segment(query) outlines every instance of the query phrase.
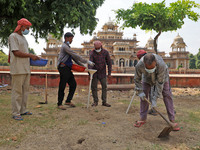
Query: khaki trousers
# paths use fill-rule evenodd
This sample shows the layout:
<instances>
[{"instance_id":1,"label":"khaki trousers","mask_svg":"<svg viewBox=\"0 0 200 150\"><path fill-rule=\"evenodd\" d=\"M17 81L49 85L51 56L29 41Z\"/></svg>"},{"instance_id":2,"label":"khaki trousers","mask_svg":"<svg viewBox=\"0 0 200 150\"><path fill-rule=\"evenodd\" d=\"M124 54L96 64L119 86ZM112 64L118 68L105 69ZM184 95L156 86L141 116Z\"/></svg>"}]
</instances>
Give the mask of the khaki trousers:
<instances>
[{"instance_id":1,"label":"khaki trousers","mask_svg":"<svg viewBox=\"0 0 200 150\"><path fill-rule=\"evenodd\" d=\"M12 75L12 83L11 81L12 89L11 99L12 105L12 115L15 116L25 113L28 110L26 110L28 95L29 88L30 82L30 74L23 74L19 75Z\"/></svg>"}]
</instances>

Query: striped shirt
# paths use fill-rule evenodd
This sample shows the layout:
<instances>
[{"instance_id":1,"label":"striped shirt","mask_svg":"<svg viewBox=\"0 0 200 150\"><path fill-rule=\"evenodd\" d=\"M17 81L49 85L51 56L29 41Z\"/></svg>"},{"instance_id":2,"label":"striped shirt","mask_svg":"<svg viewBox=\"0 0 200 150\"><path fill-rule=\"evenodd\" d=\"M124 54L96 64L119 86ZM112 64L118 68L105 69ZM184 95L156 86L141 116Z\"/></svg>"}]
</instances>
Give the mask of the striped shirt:
<instances>
[{"instance_id":1,"label":"striped shirt","mask_svg":"<svg viewBox=\"0 0 200 150\"><path fill-rule=\"evenodd\" d=\"M60 54L59 54L57 66L59 66L61 62L62 63L66 63L69 57L71 56L74 61L78 64L82 66L82 63L87 63L87 60L86 60L77 54L72 50L71 49L69 45L65 43L63 43L61 48L60 50Z\"/></svg>"}]
</instances>

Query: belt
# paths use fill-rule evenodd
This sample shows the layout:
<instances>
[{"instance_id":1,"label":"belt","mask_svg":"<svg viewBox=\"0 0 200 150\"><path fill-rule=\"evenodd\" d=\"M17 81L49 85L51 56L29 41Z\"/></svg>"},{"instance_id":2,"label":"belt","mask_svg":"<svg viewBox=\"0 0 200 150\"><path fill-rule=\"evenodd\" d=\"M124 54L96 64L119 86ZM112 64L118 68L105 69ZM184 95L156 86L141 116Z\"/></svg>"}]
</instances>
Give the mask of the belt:
<instances>
[{"instance_id":1,"label":"belt","mask_svg":"<svg viewBox=\"0 0 200 150\"><path fill-rule=\"evenodd\" d=\"M59 67L65 67L67 65L61 62L59 65Z\"/></svg>"}]
</instances>

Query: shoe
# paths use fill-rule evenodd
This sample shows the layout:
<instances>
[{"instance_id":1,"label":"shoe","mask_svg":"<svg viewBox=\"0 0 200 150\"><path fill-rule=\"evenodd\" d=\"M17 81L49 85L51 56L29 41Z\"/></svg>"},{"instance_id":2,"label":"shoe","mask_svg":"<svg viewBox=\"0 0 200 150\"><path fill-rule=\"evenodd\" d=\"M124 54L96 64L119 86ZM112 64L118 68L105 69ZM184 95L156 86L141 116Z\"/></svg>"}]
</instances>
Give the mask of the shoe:
<instances>
[{"instance_id":1,"label":"shoe","mask_svg":"<svg viewBox=\"0 0 200 150\"><path fill-rule=\"evenodd\" d=\"M22 121L24 119L20 116L13 116L13 119L20 121Z\"/></svg>"},{"instance_id":2,"label":"shoe","mask_svg":"<svg viewBox=\"0 0 200 150\"><path fill-rule=\"evenodd\" d=\"M148 114L155 116L158 114L155 110L151 108L148 112Z\"/></svg>"},{"instance_id":3,"label":"shoe","mask_svg":"<svg viewBox=\"0 0 200 150\"><path fill-rule=\"evenodd\" d=\"M102 103L102 106L111 107L111 105L107 103Z\"/></svg>"},{"instance_id":4,"label":"shoe","mask_svg":"<svg viewBox=\"0 0 200 150\"><path fill-rule=\"evenodd\" d=\"M76 107L73 103L69 102L66 102L65 105L67 105L71 107Z\"/></svg>"},{"instance_id":5,"label":"shoe","mask_svg":"<svg viewBox=\"0 0 200 150\"><path fill-rule=\"evenodd\" d=\"M90 106L95 107L99 105L97 104L99 103L95 102Z\"/></svg>"},{"instance_id":6,"label":"shoe","mask_svg":"<svg viewBox=\"0 0 200 150\"><path fill-rule=\"evenodd\" d=\"M58 109L65 110L66 110L66 107L62 105L60 105L59 104Z\"/></svg>"},{"instance_id":7,"label":"shoe","mask_svg":"<svg viewBox=\"0 0 200 150\"><path fill-rule=\"evenodd\" d=\"M32 113L30 112L26 112L22 114L20 115L32 115Z\"/></svg>"}]
</instances>

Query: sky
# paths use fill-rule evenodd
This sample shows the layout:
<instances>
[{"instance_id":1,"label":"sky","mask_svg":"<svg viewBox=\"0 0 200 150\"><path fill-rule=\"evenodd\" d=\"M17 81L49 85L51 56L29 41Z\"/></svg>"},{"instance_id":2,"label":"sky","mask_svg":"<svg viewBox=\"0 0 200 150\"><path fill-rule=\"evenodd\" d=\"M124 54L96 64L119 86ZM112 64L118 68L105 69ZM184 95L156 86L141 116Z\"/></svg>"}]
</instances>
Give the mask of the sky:
<instances>
[{"instance_id":1,"label":"sky","mask_svg":"<svg viewBox=\"0 0 200 150\"><path fill-rule=\"evenodd\" d=\"M181 29L179 29L176 31L172 31L164 32L159 36L158 41L158 50L160 51L164 51L168 53L172 51L170 47L173 42L174 38L179 34L184 40L184 41L187 45L186 50L193 54L197 54L200 47L200 18L198 22L195 22L188 19L184 19L185 22ZM134 2L140 2L153 3L162 2L162 0L105 0L102 6L97 9L96 18L98 18L99 19L98 24L94 32L98 33L97 32L103 30L101 29L104 24L109 21L109 17L111 20L115 22L115 17L116 15L113 10L116 10L121 8L126 9L130 8ZM157 33L152 31L150 32L146 32L138 27L134 29L132 28L126 28L123 30L121 29L122 32L124 32L123 38L132 38L134 33L138 36L136 37L139 42L137 47L144 47L150 37L154 38L156 34ZM43 50L46 46L46 41L43 39L39 39L39 44L36 43L34 37L29 34L30 35L26 35L26 38L29 44L29 47L34 49L37 55L39 55L45 51ZM75 34L71 47L77 47L81 48L82 47L81 43L85 41L89 41L92 39L93 35L92 36L88 35L81 35L78 28L76 29L75 30ZM166 4L168 7L169 3L177 1L178 0L166 0ZM70 29L65 28L63 33L67 32L70 32ZM200 15L200 9L195 9L195 12L198 12ZM5 53L8 53L8 49L4 48ZM200 0L193 0L197 3L200 3ZM119 28L120 26L122 24L119 24Z\"/></svg>"}]
</instances>

